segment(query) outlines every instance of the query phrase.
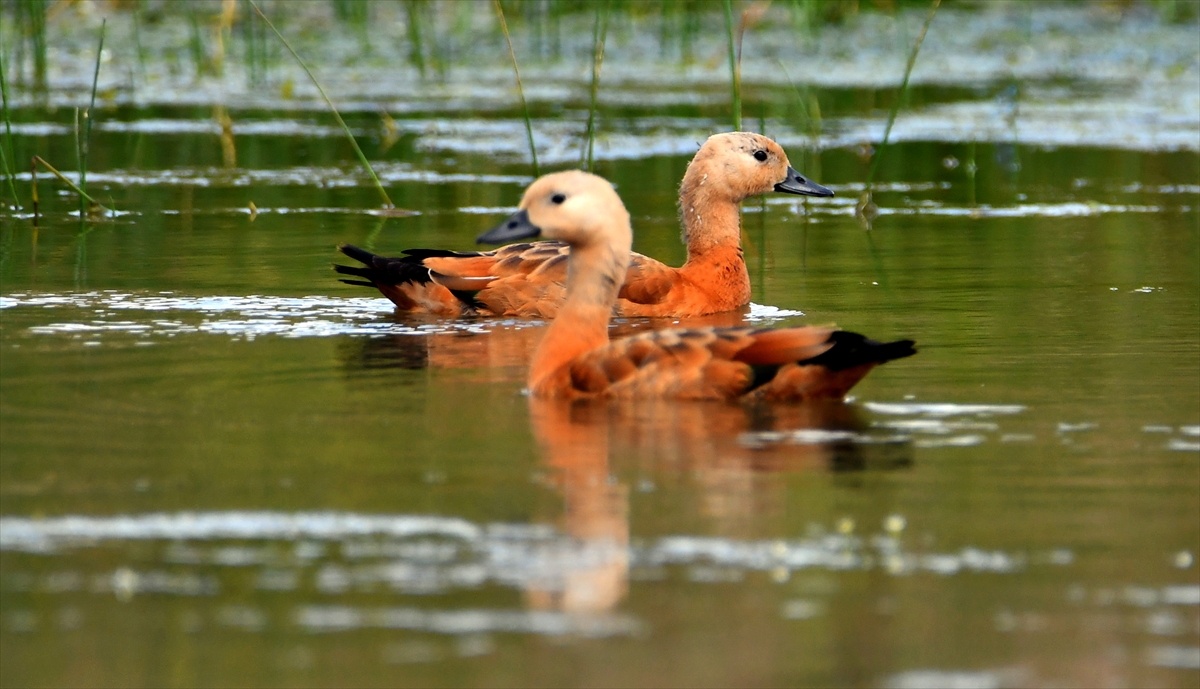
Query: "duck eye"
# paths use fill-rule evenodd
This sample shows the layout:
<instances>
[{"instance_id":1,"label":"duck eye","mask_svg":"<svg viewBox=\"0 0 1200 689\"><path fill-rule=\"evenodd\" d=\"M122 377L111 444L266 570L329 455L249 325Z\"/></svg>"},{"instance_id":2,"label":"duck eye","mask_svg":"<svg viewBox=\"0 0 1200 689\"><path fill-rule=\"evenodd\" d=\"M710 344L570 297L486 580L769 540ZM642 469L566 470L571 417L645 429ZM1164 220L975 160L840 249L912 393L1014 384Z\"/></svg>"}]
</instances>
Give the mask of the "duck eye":
<instances>
[{"instance_id":1,"label":"duck eye","mask_svg":"<svg viewBox=\"0 0 1200 689\"><path fill-rule=\"evenodd\" d=\"M551 200L554 204L558 204L560 205L565 202L566 198L564 194L559 193L552 196Z\"/></svg>"},{"instance_id":2,"label":"duck eye","mask_svg":"<svg viewBox=\"0 0 1200 689\"><path fill-rule=\"evenodd\" d=\"M754 158L759 161L762 162L766 161L768 156L764 150L758 150L753 153Z\"/></svg>"}]
</instances>

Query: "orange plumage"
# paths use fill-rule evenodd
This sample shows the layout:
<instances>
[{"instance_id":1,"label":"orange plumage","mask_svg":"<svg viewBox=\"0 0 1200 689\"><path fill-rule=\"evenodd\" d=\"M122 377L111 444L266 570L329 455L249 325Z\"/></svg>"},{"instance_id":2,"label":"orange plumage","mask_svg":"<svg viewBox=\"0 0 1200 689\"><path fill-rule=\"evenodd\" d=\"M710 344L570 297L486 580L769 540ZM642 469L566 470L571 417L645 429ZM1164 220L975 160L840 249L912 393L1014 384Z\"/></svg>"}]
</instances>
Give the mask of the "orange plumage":
<instances>
[{"instance_id":1,"label":"orange plumage","mask_svg":"<svg viewBox=\"0 0 1200 689\"><path fill-rule=\"evenodd\" d=\"M832 192L803 178L790 166L785 152L774 142L756 133L736 132L711 136L690 163L680 188L679 206L689 258L679 269L640 254L631 253L627 273L613 307L613 315L627 317L643 316L690 317L738 309L750 301L750 283L740 245L739 203L745 198L771 191L826 197ZM565 297L567 243L555 241L513 245L486 252L460 252L431 249L408 250L399 258L382 257L349 245L338 247L344 254L363 263L363 267L335 266L337 272L361 278L342 280L346 283L376 287L401 310L450 316L481 315L553 318Z\"/></svg>"},{"instance_id":2,"label":"orange plumage","mask_svg":"<svg viewBox=\"0 0 1200 689\"><path fill-rule=\"evenodd\" d=\"M631 234L628 214L612 187L604 179L582 172L562 172L539 178L524 194L518 213L479 238L481 242L497 242L539 235L563 241L571 247L565 299L534 355L528 378L531 394L540 397L586 398L591 397L666 397L690 399L736 399L788 400L841 397L877 364L915 354L911 339L882 344L853 333L818 327L767 329L709 327L655 331L609 342L607 324L619 293L625 290Z\"/></svg>"}]
</instances>

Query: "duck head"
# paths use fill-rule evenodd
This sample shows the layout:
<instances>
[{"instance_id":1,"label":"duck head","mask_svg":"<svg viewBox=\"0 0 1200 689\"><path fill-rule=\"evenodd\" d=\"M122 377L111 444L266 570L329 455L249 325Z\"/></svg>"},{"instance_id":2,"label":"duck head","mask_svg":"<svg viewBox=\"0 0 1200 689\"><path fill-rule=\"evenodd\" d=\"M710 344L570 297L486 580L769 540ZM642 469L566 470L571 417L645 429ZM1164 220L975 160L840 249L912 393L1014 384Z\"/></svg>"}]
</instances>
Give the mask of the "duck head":
<instances>
[{"instance_id":1,"label":"duck head","mask_svg":"<svg viewBox=\"0 0 1200 689\"><path fill-rule=\"evenodd\" d=\"M520 210L497 226L479 236L476 242L494 244L539 237L564 241L576 249L595 244L616 242L628 247L631 241L630 217L612 185L606 179L581 171L566 171L544 175L527 188L519 205Z\"/></svg>"},{"instance_id":2,"label":"duck head","mask_svg":"<svg viewBox=\"0 0 1200 689\"><path fill-rule=\"evenodd\" d=\"M822 197L833 196L833 191L807 179L791 166L786 154L778 144L765 136L750 132L730 132L711 136L696 154L689 166L681 186L681 195L703 193L718 196L733 202L739 202L748 197L774 191L793 194Z\"/></svg>"}]
</instances>

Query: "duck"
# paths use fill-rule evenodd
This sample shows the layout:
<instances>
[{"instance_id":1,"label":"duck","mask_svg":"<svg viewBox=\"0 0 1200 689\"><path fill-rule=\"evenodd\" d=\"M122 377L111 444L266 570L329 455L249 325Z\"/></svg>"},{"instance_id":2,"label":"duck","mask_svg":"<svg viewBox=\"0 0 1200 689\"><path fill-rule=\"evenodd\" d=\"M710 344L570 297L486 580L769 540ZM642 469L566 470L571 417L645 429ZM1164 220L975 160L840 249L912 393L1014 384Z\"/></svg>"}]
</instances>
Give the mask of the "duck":
<instances>
[{"instance_id":1,"label":"duck","mask_svg":"<svg viewBox=\"0 0 1200 689\"><path fill-rule=\"evenodd\" d=\"M686 262L679 269L638 253L633 252L612 311L618 317L695 317L740 309L750 302L751 286L740 243L740 203L746 198L772 191L814 197L831 197L834 192L804 177L792 167L782 147L765 136L750 132L727 132L709 137L690 162L679 189L679 210L687 252ZM340 252L362 264L357 266L334 265L344 283L377 288L400 312L425 313L444 317L491 316L553 319L564 299L569 247L566 242L550 240L514 244L490 251L465 252L437 249L408 249L399 257L384 257L352 245L339 245Z\"/></svg>"},{"instance_id":2,"label":"duck","mask_svg":"<svg viewBox=\"0 0 1200 689\"><path fill-rule=\"evenodd\" d=\"M526 189L516 213L476 239L491 244L542 237L568 244L564 300L534 352L527 378L527 389L533 397L570 399L603 398L659 398L755 401L798 401L841 398L877 365L916 354L913 340L881 342L832 327L805 326L775 329L702 327L656 330L613 341L609 339L608 324L629 272L632 232L629 214L612 185L602 178L582 171L563 171L541 177Z\"/></svg>"}]
</instances>

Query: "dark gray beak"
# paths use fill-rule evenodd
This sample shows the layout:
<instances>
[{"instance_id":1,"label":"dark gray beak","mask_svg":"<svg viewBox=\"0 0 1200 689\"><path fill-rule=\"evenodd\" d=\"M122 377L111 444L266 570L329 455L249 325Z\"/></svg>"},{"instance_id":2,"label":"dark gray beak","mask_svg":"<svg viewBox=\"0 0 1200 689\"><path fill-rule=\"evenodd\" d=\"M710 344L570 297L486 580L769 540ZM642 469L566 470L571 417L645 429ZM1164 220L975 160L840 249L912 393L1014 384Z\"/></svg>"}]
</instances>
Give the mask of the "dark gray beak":
<instances>
[{"instance_id":1,"label":"dark gray beak","mask_svg":"<svg viewBox=\"0 0 1200 689\"><path fill-rule=\"evenodd\" d=\"M775 185L774 190L779 192L818 197L830 197L834 195L833 191L807 179L792 167L788 166L785 180Z\"/></svg>"},{"instance_id":2,"label":"dark gray beak","mask_svg":"<svg viewBox=\"0 0 1200 689\"><path fill-rule=\"evenodd\" d=\"M478 236L476 241L480 244L500 244L520 239L535 238L541 234L541 229L531 223L526 210L520 210L492 229Z\"/></svg>"}]
</instances>

